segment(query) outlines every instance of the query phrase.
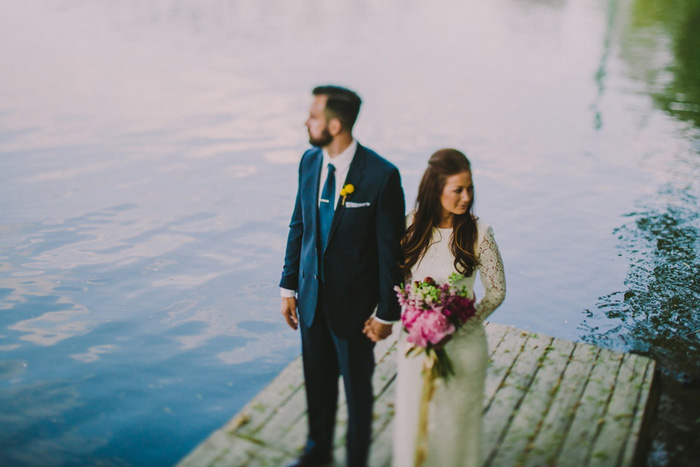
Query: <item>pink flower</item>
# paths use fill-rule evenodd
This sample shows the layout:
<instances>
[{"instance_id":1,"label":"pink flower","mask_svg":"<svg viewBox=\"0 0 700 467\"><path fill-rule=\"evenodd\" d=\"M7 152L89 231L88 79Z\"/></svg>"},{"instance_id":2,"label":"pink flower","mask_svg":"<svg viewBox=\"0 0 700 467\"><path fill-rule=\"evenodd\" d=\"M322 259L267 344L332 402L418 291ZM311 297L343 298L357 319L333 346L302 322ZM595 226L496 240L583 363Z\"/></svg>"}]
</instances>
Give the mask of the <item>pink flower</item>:
<instances>
[{"instance_id":1,"label":"pink flower","mask_svg":"<svg viewBox=\"0 0 700 467\"><path fill-rule=\"evenodd\" d=\"M417 347L428 348L432 345L436 345L452 334L474 314L473 300L465 296L466 290L455 287L452 278L444 284L440 284L430 277L426 277L423 281L417 281L402 288L396 286L398 300L403 309L401 319L403 326L409 334L408 341Z\"/></svg>"},{"instance_id":2,"label":"pink flower","mask_svg":"<svg viewBox=\"0 0 700 467\"><path fill-rule=\"evenodd\" d=\"M402 322L405 328L408 330L413 327L416 321L421 315L421 311L413 307L407 307L404 311L401 317Z\"/></svg>"},{"instance_id":3,"label":"pink flower","mask_svg":"<svg viewBox=\"0 0 700 467\"><path fill-rule=\"evenodd\" d=\"M416 346L425 348L429 343L435 345L442 341L445 338L455 332L456 328L442 313L431 310L420 312L406 310L403 321L406 329L409 334L407 340ZM410 320L410 325L405 324Z\"/></svg>"},{"instance_id":4,"label":"pink flower","mask_svg":"<svg viewBox=\"0 0 700 467\"><path fill-rule=\"evenodd\" d=\"M400 287L395 285L394 290L396 291L399 304L403 307L407 302L407 293Z\"/></svg>"},{"instance_id":5,"label":"pink flower","mask_svg":"<svg viewBox=\"0 0 700 467\"><path fill-rule=\"evenodd\" d=\"M408 334L407 341L415 346L423 348L427 347L428 342L423 335L422 331L422 327L420 325L416 325L409 329L407 327Z\"/></svg>"},{"instance_id":6,"label":"pink flower","mask_svg":"<svg viewBox=\"0 0 700 467\"><path fill-rule=\"evenodd\" d=\"M431 311L424 313L424 337L434 345L437 344L449 335L453 334L456 329L454 325L448 321L446 317L442 313L434 311Z\"/></svg>"},{"instance_id":7,"label":"pink flower","mask_svg":"<svg viewBox=\"0 0 700 467\"><path fill-rule=\"evenodd\" d=\"M458 328L475 315L474 300L470 298L470 292L463 286L457 285L463 277L454 272L446 283L438 283L430 277L426 277L423 281L417 281L404 287L396 287L398 300L403 309L401 319L404 328L408 334L407 340L414 347L425 349L427 358L435 358L438 376L447 378L450 374L454 374L448 355L442 347L438 348L437 345L456 332Z\"/></svg>"}]
</instances>

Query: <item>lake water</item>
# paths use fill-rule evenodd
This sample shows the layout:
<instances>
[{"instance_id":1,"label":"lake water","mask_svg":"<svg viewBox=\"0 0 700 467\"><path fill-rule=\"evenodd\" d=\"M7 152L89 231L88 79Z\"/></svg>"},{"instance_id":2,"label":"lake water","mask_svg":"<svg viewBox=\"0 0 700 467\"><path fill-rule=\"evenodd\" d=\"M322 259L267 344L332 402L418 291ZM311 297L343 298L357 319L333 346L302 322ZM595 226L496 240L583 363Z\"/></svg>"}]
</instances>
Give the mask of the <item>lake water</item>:
<instances>
[{"instance_id":1,"label":"lake water","mask_svg":"<svg viewBox=\"0 0 700 467\"><path fill-rule=\"evenodd\" d=\"M700 432L698 351L700 287L700 215L700 1L608 0L340 1L176 0L126 1L90 0L5 0L0 23L0 465L172 465L225 422L299 353L298 335L287 328L279 313L278 281L296 185L297 162L306 145L305 121L312 86L332 81L356 89L365 101L356 130L357 139L399 165L409 206L429 154L449 145L464 150L473 162L478 214L494 227L506 266L509 296L491 320L559 337L652 355L661 366L662 396L647 459L649 466L692 463Z\"/></svg>"}]
</instances>

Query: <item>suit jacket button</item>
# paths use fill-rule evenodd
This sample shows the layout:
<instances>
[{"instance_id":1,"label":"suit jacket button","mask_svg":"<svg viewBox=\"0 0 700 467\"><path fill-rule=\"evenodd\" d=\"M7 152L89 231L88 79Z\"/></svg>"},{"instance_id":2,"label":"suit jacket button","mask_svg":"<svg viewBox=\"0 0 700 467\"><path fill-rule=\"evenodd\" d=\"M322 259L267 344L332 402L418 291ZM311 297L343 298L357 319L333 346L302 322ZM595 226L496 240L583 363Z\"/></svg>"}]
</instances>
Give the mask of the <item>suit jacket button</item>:
<instances>
[{"instance_id":1,"label":"suit jacket button","mask_svg":"<svg viewBox=\"0 0 700 467\"><path fill-rule=\"evenodd\" d=\"M315 274L314 273L313 279L316 280L318 279L318 276Z\"/></svg>"}]
</instances>

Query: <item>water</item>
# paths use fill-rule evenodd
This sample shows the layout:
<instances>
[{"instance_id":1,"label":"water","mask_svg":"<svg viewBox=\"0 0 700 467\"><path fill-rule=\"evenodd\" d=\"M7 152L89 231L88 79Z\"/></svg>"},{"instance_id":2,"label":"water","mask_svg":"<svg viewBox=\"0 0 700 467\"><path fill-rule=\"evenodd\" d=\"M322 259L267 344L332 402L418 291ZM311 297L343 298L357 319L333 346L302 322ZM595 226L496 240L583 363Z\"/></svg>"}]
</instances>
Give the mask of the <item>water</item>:
<instances>
[{"instance_id":1,"label":"water","mask_svg":"<svg viewBox=\"0 0 700 467\"><path fill-rule=\"evenodd\" d=\"M492 320L547 334L652 355L661 366L662 396L647 459L649 465L689 464L698 441L698 320L694 315L699 299L698 220L700 126L700 2L540 0L402 2L334 1L267 2L236 0L122 2L9 0L0 17L0 345L0 465L171 465L227 420L299 352L298 335L287 328L279 315L278 280L296 183L296 164L306 145L304 123L313 85L332 81L354 87L366 100L355 132L359 140L398 164L410 205L428 155L442 146L463 148L473 161L478 214L493 226L506 263L509 296Z\"/></svg>"}]
</instances>

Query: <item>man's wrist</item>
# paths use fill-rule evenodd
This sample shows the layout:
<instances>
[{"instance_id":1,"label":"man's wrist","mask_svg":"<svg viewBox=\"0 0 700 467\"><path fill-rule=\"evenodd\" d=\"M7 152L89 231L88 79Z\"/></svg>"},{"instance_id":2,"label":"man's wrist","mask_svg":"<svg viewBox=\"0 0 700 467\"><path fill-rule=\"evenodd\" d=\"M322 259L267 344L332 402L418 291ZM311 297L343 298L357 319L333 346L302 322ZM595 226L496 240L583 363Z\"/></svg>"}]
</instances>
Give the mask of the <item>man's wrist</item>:
<instances>
[{"instance_id":1,"label":"man's wrist","mask_svg":"<svg viewBox=\"0 0 700 467\"><path fill-rule=\"evenodd\" d=\"M294 298L296 294L296 291L290 289L280 288L280 296L283 298Z\"/></svg>"},{"instance_id":2,"label":"man's wrist","mask_svg":"<svg viewBox=\"0 0 700 467\"><path fill-rule=\"evenodd\" d=\"M376 316L374 316L374 319L379 322L383 324L393 325L395 321L388 321L380 318Z\"/></svg>"}]
</instances>

